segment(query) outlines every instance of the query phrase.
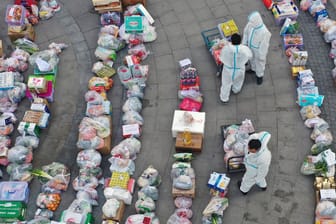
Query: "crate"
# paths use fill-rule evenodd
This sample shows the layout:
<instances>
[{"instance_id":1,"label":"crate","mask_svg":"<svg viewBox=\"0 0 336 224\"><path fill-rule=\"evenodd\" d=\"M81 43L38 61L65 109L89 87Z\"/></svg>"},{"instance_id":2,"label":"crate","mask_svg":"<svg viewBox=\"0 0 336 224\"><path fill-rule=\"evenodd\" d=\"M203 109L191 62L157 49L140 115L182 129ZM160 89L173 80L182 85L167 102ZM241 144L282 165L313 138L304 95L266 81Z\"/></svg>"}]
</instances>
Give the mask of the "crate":
<instances>
[{"instance_id":1,"label":"crate","mask_svg":"<svg viewBox=\"0 0 336 224\"><path fill-rule=\"evenodd\" d=\"M202 31L201 34L205 44L208 50L212 47L213 43L214 40L217 39L222 39L221 35L217 27L214 28Z\"/></svg>"},{"instance_id":2,"label":"crate","mask_svg":"<svg viewBox=\"0 0 336 224\"><path fill-rule=\"evenodd\" d=\"M34 75L52 75L56 77L57 75L58 70L58 66L55 66L52 70L43 72L39 70L37 66L35 66L34 69Z\"/></svg>"},{"instance_id":3,"label":"crate","mask_svg":"<svg viewBox=\"0 0 336 224\"><path fill-rule=\"evenodd\" d=\"M24 203L20 202L0 201L0 223L13 223L19 221L24 221L25 219L26 209L27 209Z\"/></svg>"},{"instance_id":4,"label":"crate","mask_svg":"<svg viewBox=\"0 0 336 224\"><path fill-rule=\"evenodd\" d=\"M29 196L29 191L28 184L27 182L19 181L4 181L0 183L0 201L18 201L23 202L27 204Z\"/></svg>"},{"instance_id":5,"label":"crate","mask_svg":"<svg viewBox=\"0 0 336 224\"><path fill-rule=\"evenodd\" d=\"M223 39L224 38L228 38L234 34L237 33L239 33L239 30L234 20L232 19L226 22L218 24L218 29Z\"/></svg>"}]
</instances>

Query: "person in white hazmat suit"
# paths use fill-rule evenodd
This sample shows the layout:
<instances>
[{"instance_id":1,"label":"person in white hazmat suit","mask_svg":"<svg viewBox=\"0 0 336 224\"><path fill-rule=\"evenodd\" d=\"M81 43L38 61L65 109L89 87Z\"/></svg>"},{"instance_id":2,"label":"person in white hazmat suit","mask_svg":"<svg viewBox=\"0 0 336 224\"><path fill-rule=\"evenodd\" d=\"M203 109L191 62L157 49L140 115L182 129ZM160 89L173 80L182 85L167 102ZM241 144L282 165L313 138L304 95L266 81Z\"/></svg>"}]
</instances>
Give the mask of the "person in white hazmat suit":
<instances>
[{"instance_id":1,"label":"person in white hazmat suit","mask_svg":"<svg viewBox=\"0 0 336 224\"><path fill-rule=\"evenodd\" d=\"M271 34L263 22L262 18L259 12L255 11L248 16L248 22L244 29L242 43L247 46L251 49L254 57L250 60L250 64L251 68L250 69L256 73L257 81L258 85L262 84L263 80L267 54L268 53L269 45Z\"/></svg>"},{"instance_id":2,"label":"person in white hazmat suit","mask_svg":"<svg viewBox=\"0 0 336 224\"><path fill-rule=\"evenodd\" d=\"M266 177L268 173L271 160L271 153L268 148L267 145L272 135L268 132L264 131L262 132L253 134L249 136L248 143L244 150L245 151L244 162L246 169L246 171L241 181L238 181L238 186L241 192L246 195L252 187L252 186L256 185L260 188L265 191L267 188Z\"/></svg>"},{"instance_id":3,"label":"person in white hazmat suit","mask_svg":"<svg viewBox=\"0 0 336 224\"><path fill-rule=\"evenodd\" d=\"M236 94L240 92L245 78L245 64L252 58L252 54L251 50L247 47L241 44L241 36L238 34L233 34L231 37L231 44L226 45L222 48L219 59L223 63L223 67L221 80L220 99L223 103L228 103L231 90Z\"/></svg>"}]
</instances>

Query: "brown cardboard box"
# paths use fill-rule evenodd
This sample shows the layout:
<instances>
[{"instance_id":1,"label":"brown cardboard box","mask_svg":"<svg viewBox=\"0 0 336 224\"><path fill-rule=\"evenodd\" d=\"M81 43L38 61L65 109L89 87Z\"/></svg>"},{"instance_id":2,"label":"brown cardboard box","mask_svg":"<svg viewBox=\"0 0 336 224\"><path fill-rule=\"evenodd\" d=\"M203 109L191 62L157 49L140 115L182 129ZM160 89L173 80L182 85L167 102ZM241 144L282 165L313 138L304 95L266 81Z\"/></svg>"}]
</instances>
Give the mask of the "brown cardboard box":
<instances>
[{"instance_id":1,"label":"brown cardboard box","mask_svg":"<svg viewBox=\"0 0 336 224\"><path fill-rule=\"evenodd\" d=\"M107 12L111 11L114 12L120 12L124 11L122 9L122 5L120 1L116 1L118 2L113 2L106 5L103 5L95 6L95 11L96 11L101 14Z\"/></svg>"},{"instance_id":2,"label":"brown cardboard box","mask_svg":"<svg viewBox=\"0 0 336 224\"><path fill-rule=\"evenodd\" d=\"M32 25L30 24L28 24L25 29L19 32L12 32L14 31L9 28L8 29L8 35L11 41L13 42L18 39L20 38L24 38L24 37L32 41L35 41L35 31Z\"/></svg>"},{"instance_id":3,"label":"brown cardboard box","mask_svg":"<svg viewBox=\"0 0 336 224\"><path fill-rule=\"evenodd\" d=\"M191 144L189 145L185 145L184 143L183 134L182 132L178 132L176 139L175 147L177 152L201 152L202 150L202 146L203 138L202 134L192 133L191 134Z\"/></svg>"},{"instance_id":4,"label":"brown cardboard box","mask_svg":"<svg viewBox=\"0 0 336 224\"><path fill-rule=\"evenodd\" d=\"M142 3L146 8L146 0L122 0L122 3L123 7L128 7L126 6L134 5L138 3Z\"/></svg>"}]
</instances>

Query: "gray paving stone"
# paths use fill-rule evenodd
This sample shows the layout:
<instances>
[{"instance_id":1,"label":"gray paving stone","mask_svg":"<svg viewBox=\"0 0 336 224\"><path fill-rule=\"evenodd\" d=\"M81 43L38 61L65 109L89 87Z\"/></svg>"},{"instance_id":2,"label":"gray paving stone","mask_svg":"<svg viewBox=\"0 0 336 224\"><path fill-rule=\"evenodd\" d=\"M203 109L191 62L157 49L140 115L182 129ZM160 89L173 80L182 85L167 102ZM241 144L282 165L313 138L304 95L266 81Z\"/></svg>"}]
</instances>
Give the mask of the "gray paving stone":
<instances>
[{"instance_id":1,"label":"gray paving stone","mask_svg":"<svg viewBox=\"0 0 336 224\"><path fill-rule=\"evenodd\" d=\"M193 12L194 11L189 10L188 11L176 13L176 15L180 23L187 23L185 24L191 23L197 20L198 15Z\"/></svg>"},{"instance_id":2,"label":"gray paving stone","mask_svg":"<svg viewBox=\"0 0 336 224\"><path fill-rule=\"evenodd\" d=\"M176 99L161 99L163 100L158 100L158 108L157 112L158 116L158 119L162 119L164 116L164 120L165 120L169 119L165 116L171 116L171 118L168 118L172 121L175 108L176 110L177 108L178 102L177 104ZM167 126L171 127L172 122Z\"/></svg>"},{"instance_id":3,"label":"gray paving stone","mask_svg":"<svg viewBox=\"0 0 336 224\"><path fill-rule=\"evenodd\" d=\"M191 48L181 48L183 49L179 49L173 50L173 52L174 60L178 62L179 61L186 58L190 58L192 60L190 49Z\"/></svg>"},{"instance_id":4,"label":"gray paving stone","mask_svg":"<svg viewBox=\"0 0 336 224\"><path fill-rule=\"evenodd\" d=\"M167 1L160 1L158 2L153 3L149 6L150 14L154 17L160 17L158 16L162 15L167 12L172 10L173 8L173 6Z\"/></svg>"},{"instance_id":5,"label":"gray paving stone","mask_svg":"<svg viewBox=\"0 0 336 224\"><path fill-rule=\"evenodd\" d=\"M173 84L178 85L179 81L178 80L179 71L174 68L170 68L172 69L159 69L158 72L158 82L162 84Z\"/></svg>"},{"instance_id":6,"label":"gray paving stone","mask_svg":"<svg viewBox=\"0 0 336 224\"><path fill-rule=\"evenodd\" d=\"M165 70L169 70L171 71L175 69L176 68L175 63L177 63L177 62L173 60L173 56L169 54L170 55L164 55L155 57L156 67L157 65L158 77L162 76L161 75L161 71Z\"/></svg>"},{"instance_id":7,"label":"gray paving stone","mask_svg":"<svg viewBox=\"0 0 336 224\"><path fill-rule=\"evenodd\" d=\"M179 37L173 38L169 40L168 41L171 49L173 50L187 48L188 46L188 44L186 39L183 35L183 37Z\"/></svg>"},{"instance_id":8,"label":"gray paving stone","mask_svg":"<svg viewBox=\"0 0 336 224\"><path fill-rule=\"evenodd\" d=\"M185 1L173 1L172 0L171 5L174 10L179 15L189 11L189 6L187 2Z\"/></svg>"},{"instance_id":9,"label":"gray paving stone","mask_svg":"<svg viewBox=\"0 0 336 224\"><path fill-rule=\"evenodd\" d=\"M189 47L194 48L201 47L199 46L204 46L204 42L202 36L200 35L195 35L187 37L187 40L189 44Z\"/></svg>"},{"instance_id":10,"label":"gray paving stone","mask_svg":"<svg viewBox=\"0 0 336 224\"><path fill-rule=\"evenodd\" d=\"M171 10L166 12L161 15L160 16L160 21L163 26L165 26L177 23L179 22L178 18L178 14L173 10Z\"/></svg>"},{"instance_id":11,"label":"gray paving stone","mask_svg":"<svg viewBox=\"0 0 336 224\"><path fill-rule=\"evenodd\" d=\"M187 38L188 36L199 35L201 32L202 31L198 23L199 22L182 22L182 26L185 34L186 34Z\"/></svg>"},{"instance_id":12,"label":"gray paving stone","mask_svg":"<svg viewBox=\"0 0 336 224\"><path fill-rule=\"evenodd\" d=\"M226 21L227 19L231 17L228 9L226 5L222 4L223 5L220 5L213 7L210 6L210 10L211 10L213 14L216 19L224 19L221 21Z\"/></svg>"},{"instance_id":13,"label":"gray paving stone","mask_svg":"<svg viewBox=\"0 0 336 224\"><path fill-rule=\"evenodd\" d=\"M177 98L177 94L178 88L175 82L170 84L163 84L158 87L158 95L160 100L163 99L175 99Z\"/></svg>"},{"instance_id":14,"label":"gray paving stone","mask_svg":"<svg viewBox=\"0 0 336 224\"><path fill-rule=\"evenodd\" d=\"M168 42L166 41L162 42L155 43L157 42L155 42L151 44L152 48L152 52L155 57L159 56L166 55L168 54L169 56L172 52L172 51Z\"/></svg>"},{"instance_id":15,"label":"gray paving stone","mask_svg":"<svg viewBox=\"0 0 336 224\"><path fill-rule=\"evenodd\" d=\"M182 25L179 23L173 23L175 24L166 25L168 26L163 26L163 27L168 38L180 37L183 36L184 32Z\"/></svg>"},{"instance_id":16,"label":"gray paving stone","mask_svg":"<svg viewBox=\"0 0 336 224\"><path fill-rule=\"evenodd\" d=\"M81 31L81 32L85 32L91 30L95 28L99 28L101 27L100 22L100 20L98 19L96 14L93 14L89 12L87 12L80 15L81 16L76 17L76 22L78 25Z\"/></svg>"}]
</instances>

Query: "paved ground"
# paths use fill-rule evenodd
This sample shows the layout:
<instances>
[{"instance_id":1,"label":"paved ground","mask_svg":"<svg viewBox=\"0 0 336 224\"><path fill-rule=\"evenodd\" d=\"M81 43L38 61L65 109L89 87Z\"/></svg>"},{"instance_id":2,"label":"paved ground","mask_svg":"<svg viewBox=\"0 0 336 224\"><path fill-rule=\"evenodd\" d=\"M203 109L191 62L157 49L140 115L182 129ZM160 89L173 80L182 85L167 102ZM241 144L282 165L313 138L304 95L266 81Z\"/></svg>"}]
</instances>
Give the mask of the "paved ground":
<instances>
[{"instance_id":1,"label":"paved ground","mask_svg":"<svg viewBox=\"0 0 336 224\"><path fill-rule=\"evenodd\" d=\"M149 0L147 8L154 18L158 37L156 41L146 45L153 54L143 62L150 65L150 75L145 93L144 108L142 112L145 122L143 127L142 150L136 161L136 178L150 164L159 170L163 178L156 212L163 224L174 211L169 173L174 151L174 142L170 131L174 111L178 106L177 92L178 88L178 61L187 57L191 58L201 76L201 88L205 99L203 111L207 113L205 137L202 154L196 155L193 164L196 174L196 197L192 208L194 213L192 223L201 223L201 213L210 199L209 190L206 186L211 171L224 172L222 141L219 130L221 125L241 122L246 118L251 119L258 131L267 130L273 135L269 146L272 152L272 163L268 179L268 189L265 193L254 189L246 196L241 196L236 187L236 181L241 177L240 173L232 176L229 195L229 206L224 215L224 223L256 224L285 223L295 224L313 223L315 202L313 188L313 179L300 174L299 170L304 157L308 152L313 142L309 139L310 131L304 126L299 114L299 108L296 104L296 85L290 76L290 68L282 49L281 37L278 35L280 27L276 26L271 14L259 0ZM37 42L43 50L51 41L66 42L70 46L61 54L55 101L52 105L52 118L49 128L43 131L40 146L34 153L34 166L38 167L56 161L62 162L71 167L73 179L78 171L74 162L78 151L76 144L78 131L77 127L84 114L85 108L83 96L87 89L88 80L92 75L91 66L96 60L94 55L99 27L99 17L92 9L91 0L62 0L62 11L50 20L41 22L36 26ZM267 26L272 33L264 84L258 87L252 74L247 74L245 84L240 94L231 96L229 104L224 106L217 103L220 80L215 77L215 65L205 47L200 32L213 27L233 17L241 31L247 21L247 15L254 10L260 11ZM299 20L304 38L305 46L309 53L309 66L316 75L316 80L322 94L326 96L323 106L323 117L330 123L334 135L336 126L334 97L336 93L330 72L334 65L328 57L329 45L324 43L322 36L309 13L300 12ZM124 100L124 93L119 81L115 79L115 85L108 95L113 104L113 146L121 140L120 127L121 106ZM35 203L36 196L40 189L38 182L34 181L31 185L30 203L28 217L32 217L36 208ZM76 195L71 188L63 194L61 207L66 208ZM10 44L5 32L7 24L0 22L0 38L5 40L6 54L11 52ZM335 0L326 5L331 18L336 18L335 7ZM17 114L19 119L30 103L26 100L21 103ZM124 218L135 213L134 205L136 195L131 206L127 207ZM99 208L94 208L96 223L100 223L101 212ZM0 7L0 14L4 15L5 6L13 1L4 0ZM106 178L110 175L106 156L103 165ZM100 194L100 204L104 202L103 194ZM117 64L125 53L121 51ZM60 209L54 216L60 217Z\"/></svg>"}]
</instances>

